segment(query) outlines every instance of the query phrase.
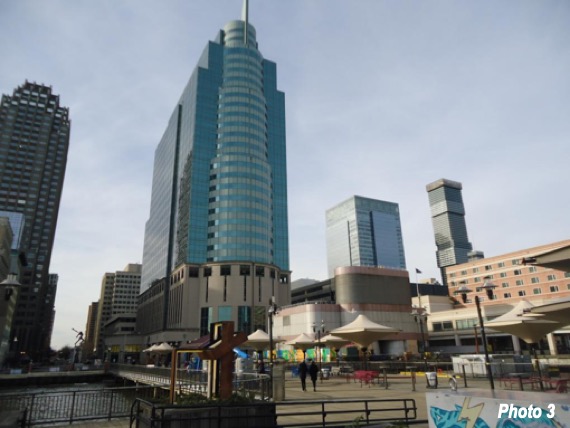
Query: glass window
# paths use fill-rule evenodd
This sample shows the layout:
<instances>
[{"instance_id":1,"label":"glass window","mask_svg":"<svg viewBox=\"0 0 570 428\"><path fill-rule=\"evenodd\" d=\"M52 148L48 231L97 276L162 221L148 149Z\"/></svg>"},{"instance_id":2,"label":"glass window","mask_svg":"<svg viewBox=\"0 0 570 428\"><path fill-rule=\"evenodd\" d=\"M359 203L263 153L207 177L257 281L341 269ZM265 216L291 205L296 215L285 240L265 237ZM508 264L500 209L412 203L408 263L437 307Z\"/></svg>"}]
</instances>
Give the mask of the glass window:
<instances>
[{"instance_id":1,"label":"glass window","mask_svg":"<svg viewBox=\"0 0 570 428\"><path fill-rule=\"evenodd\" d=\"M232 307L230 306L219 306L218 309L218 320L221 321L232 321Z\"/></svg>"}]
</instances>

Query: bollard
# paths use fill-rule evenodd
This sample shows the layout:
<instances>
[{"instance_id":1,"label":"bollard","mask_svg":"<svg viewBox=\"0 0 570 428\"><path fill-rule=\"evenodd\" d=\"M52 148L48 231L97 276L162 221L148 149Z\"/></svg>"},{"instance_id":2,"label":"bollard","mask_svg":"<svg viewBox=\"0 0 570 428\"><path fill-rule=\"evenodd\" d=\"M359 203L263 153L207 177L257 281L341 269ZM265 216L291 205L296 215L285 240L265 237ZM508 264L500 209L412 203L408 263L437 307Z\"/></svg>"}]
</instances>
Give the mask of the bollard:
<instances>
[{"instance_id":1,"label":"bollard","mask_svg":"<svg viewBox=\"0 0 570 428\"><path fill-rule=\"evenodd\" d=\"M467 382L466 372L465 370L465 366L463 363L462 368L462 370L464 382L464 387L466 388L468 387Z\"/></svg>"},{"instance_id":2,"label":"bollard","mask_svg":"<svg viewBox=\"0 0 570 428\"><path fill-rule=\"evenodd\" d=\"M411 373L412 385L412 391L416 391L416 374L412 369Z\"/></svg>"}]
</instances>

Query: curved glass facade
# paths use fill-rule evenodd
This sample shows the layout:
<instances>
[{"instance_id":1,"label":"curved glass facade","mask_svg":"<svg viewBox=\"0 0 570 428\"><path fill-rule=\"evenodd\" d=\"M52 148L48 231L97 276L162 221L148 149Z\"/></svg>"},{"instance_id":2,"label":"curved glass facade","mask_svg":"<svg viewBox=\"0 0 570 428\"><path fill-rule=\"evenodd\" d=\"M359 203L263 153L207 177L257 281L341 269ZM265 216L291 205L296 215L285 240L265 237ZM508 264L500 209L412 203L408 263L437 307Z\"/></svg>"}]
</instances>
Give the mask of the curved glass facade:
<instances>
[{"instance_id":1,"label":"curved glass facade","mask_svg":"<svg viewBox=\"0 0 570 428\"><path fill-rule=\"evenodd\" d=\"M258 49L254 27L241 21L232 21L225 26L215 41L208 44L181 97L155 155L151 212L146 228L143 261L143 290L155 280L167 276L174 267L184 263L204 263L224 261L238 261L274 264L282 270L289 270L287 210L284 94L276 89L276 65L264 59Z\"/></svg>"}]
</instances>

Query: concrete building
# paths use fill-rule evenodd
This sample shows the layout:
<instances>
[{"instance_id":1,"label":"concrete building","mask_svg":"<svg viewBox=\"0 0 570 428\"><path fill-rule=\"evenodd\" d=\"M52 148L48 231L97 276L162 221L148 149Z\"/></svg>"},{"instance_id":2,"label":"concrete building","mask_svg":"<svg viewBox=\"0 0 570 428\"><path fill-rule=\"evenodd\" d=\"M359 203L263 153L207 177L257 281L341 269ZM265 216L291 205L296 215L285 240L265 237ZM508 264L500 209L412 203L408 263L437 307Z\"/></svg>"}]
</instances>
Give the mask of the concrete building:
<instances>
[{"instance_id":1,"label":"concrete building","mask_svg":"<svg viewBox=\"0 0 570 428\"><path fill-rule=\"evenodd\" d=\"M136 314L138 297L140 292L141 278L141 270L142 266L139 264L129 264L121 271L117 271L113 273L105 273L102 279L100 297L98 304L98 308L94 342L96 350L96 354L99 358L103 358L105 350L105 325L114 317L126 314Z\"/></svg>"},{"instance_id":2,"label":"concrete building","mask_svg":"<svg viewBox=\"0 0 570 428\"><path fill-rule=\"evenodd\" d=\"M99 301L95 302L92 302L90 306L89 306L84 338L83 353L84 358L89 359L93 358L96 354L97 351L96 346L96 339L95 339L97 328L97 321L98 309Z\"/></svg>"},{"instance_id":3,"label":"concrete building","mask_svg":"<svg viewBox=\"0 0 570 428\"><path fill-rule=\"evenodd\" d=\"M49 275L50 263L66 166L70 131L69 110L60 105L59 96L52 94L52 87L26 82L14 90L11 96L3 94L0 106L0 169L0 210L23 214L25 218L21 232L21 248L28 263L23 268L19 280L22 284L14 318L11 340L17 337L19 349L25 356L37 361L47 358L51 338L55 297Z\"/></svg>"},{"instance_id":4,"label":"concrete building","mask_svg":"<svg viewBox=\"0 0 570 428\"><path fill-rule=\"evenodd\" d=\"M411 313L412 309L409 278L407 270L370 267L353 267L336 268L334 277L329 280L296 289L297 298L293 298L298 303L280 308L274 322L274 334L285 339L291 339L302 333L313 334L313 325L320 326L322 322L325 327L325 333L352 322L359 314L363 314L376 323L400 329L400 332L375 343L370 347L375 354L401 355L405 352L417 352L417 343L421 338ZM305 295L306 301L300 301L300 295Z\"/></svg>"},{"instance_id":5,"label":"concrete building","mask_svg":"<svg viewBox=\"0 0 570 428\"><path fill-rule=\"evenodd\" d=\"M440 300L438 309L429 306L433 300L423 296L421 301L427 303L429 316L428 323L431 349L449 352L474 352L478 346L481 351L481 338L476 336L478 321L473 296L477 294L480 300L484 321L489 321L509 311L521 300L525 299L535 305L540 305L562 298L570 297L570 269L564 270L526 264L527 260L534 260L540 255L556 252L569 254L570 246L570 239L543 245L483 259L446 267L446 279L449 286L449 298ZM487 330L488 340L493 352L516 353L527 350L531 347L512 335ZM543 347L553 354L560 352L570 353L570 325L549 335ZM487 279L495 285L493 300L489 300L481 288ZM465 304L457 293L461 286L465 286L473 291L467 295L469 300Z\"/></svg>"},{"instance_id":6,"label":"concrete building","mask_svg":"<svg viewBox=\"0 0 570 428\"><path fill-rule=\"evenodd\" d=\"M330 209L326 213L327 258L329 277L333 277L335 268L349 266L366 266L405 269L406 265L398 204L359 196L354 196Z\"/></svg>"},{"instance_id":7,"label":"concrete building","mask_svg":"<svg viewBox=\"0 0 570 428\"><path fill-rule=\"evenodd\" d=\"M469 242L465 218L465 209L462 196L462 184L453 180L441 179L426 185L428 194L437 252L437 264L441 271L442 277L445 285L445 267L467 262L470 254L473 250L473 245ZM477 252L477 257L481 258L484 254Z\"/></svg>"},{"instance_id":8,"label":"concrete building","mask_svg":"<svg viewBox=\"0 0 570 428\"><path fill-rule=\"evenodd\" d=\"M165 319L158 313L152 316L164 320L167 329L185 329L199 334L213 321L232 320L239 326L266 325L259 320L261 312L265 312L272 296L280 300L278 304L288 304L290 284L288 237L284 93L277 89L276 64L264 58L258 48L255 29L248 21L247 1L242 20L230 21L205 48L177 104L155 153L150 213L145 229L142 278L142 291L148 299L145 311L149 310L153 296L163 295ZM166 289L146 295L148 289L159 283Z\"/></svg>"}]
</instances>

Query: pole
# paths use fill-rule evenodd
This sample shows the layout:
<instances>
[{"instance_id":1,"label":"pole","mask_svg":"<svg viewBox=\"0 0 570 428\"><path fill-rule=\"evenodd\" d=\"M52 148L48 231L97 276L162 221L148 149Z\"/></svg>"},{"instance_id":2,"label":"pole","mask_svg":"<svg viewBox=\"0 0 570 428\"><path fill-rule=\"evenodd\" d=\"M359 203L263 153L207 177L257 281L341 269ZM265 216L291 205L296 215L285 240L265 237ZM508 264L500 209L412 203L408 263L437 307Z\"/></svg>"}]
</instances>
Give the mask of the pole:
<instances>
[{"instance_id":1,"label":"pole","mask_svg":"<svg viewBox=\"0 0 570 428\"><path fill-rule=\"evenodd\" d=\"M419 321L420 327L420 331L422 339L423 347L423 354L424 368L426 372L428 371L428 367L426 353L426 344L424 331L423 324L423 319L421 314L417 316Z\"/></svg>"},{"instance_id":2,"label":"pole","mask_svg":"<svg viewBox=\"0 0 570 428\"><path fill-rule=\"evenodd\" d=\"M487 346L487 342L484 324L481 312L479 296L475 296L475 300L479 322L480 323L481 333L483 344L485 359L485 365L491 389L491 390L495 390L493 377L490 362Z\"/></svg>"}]
</instances>

